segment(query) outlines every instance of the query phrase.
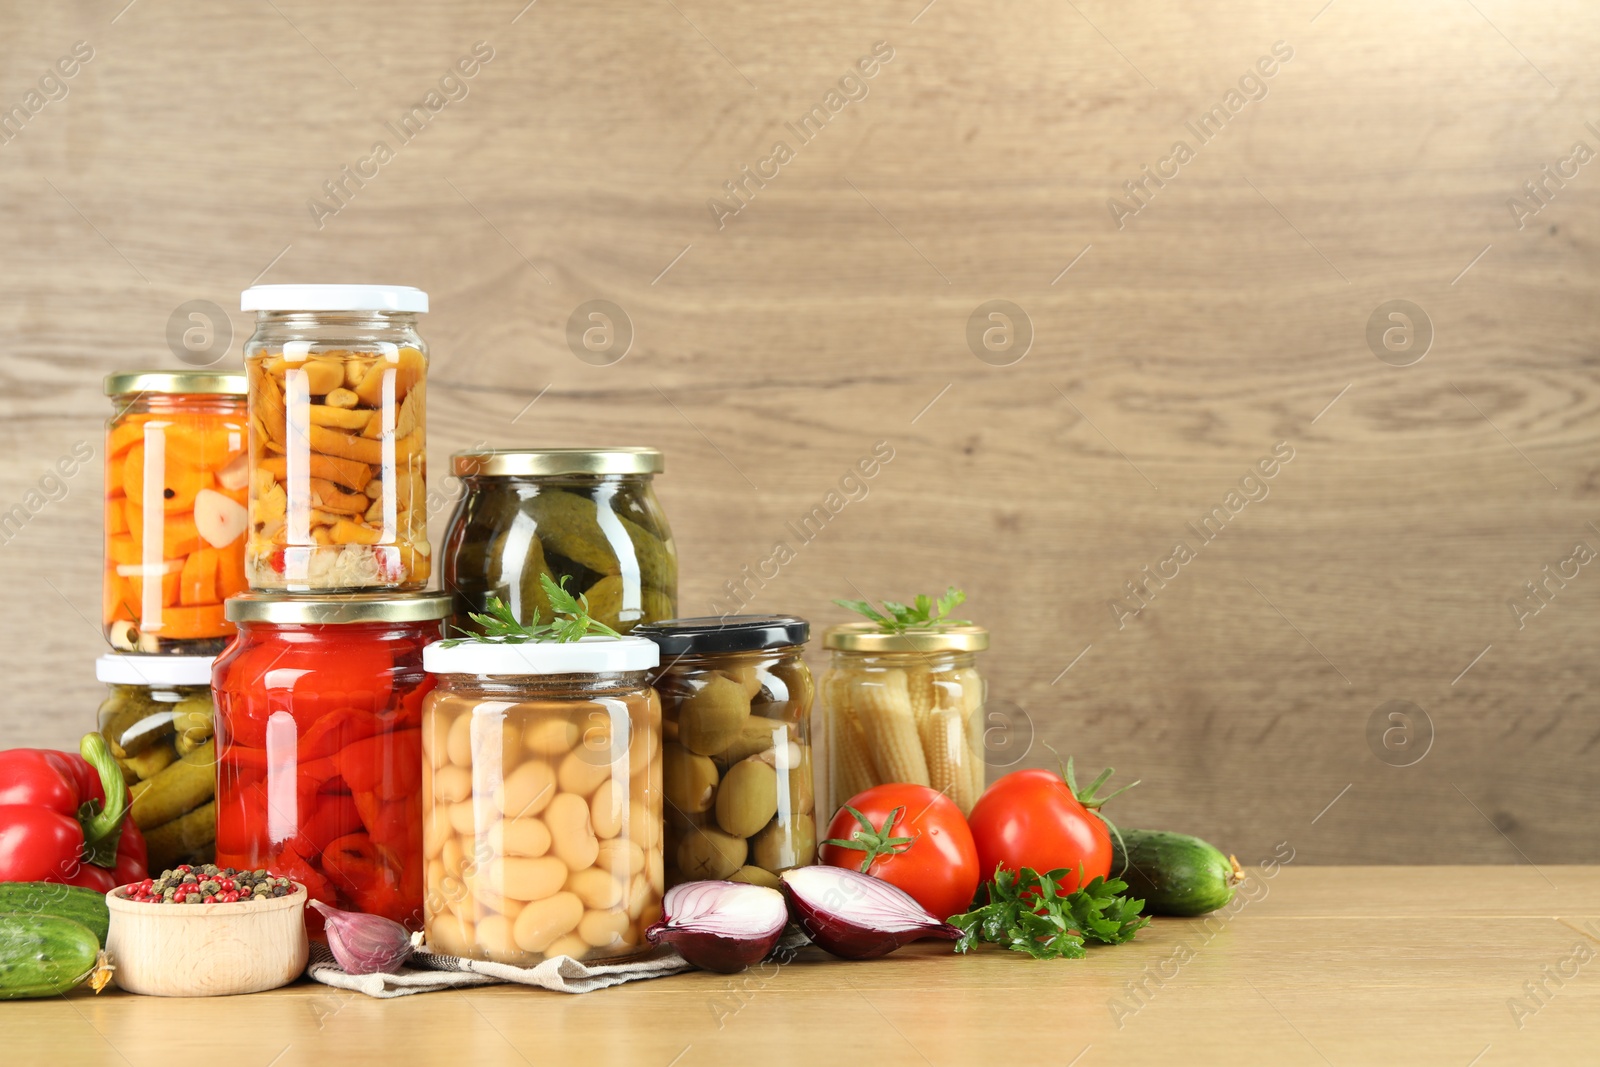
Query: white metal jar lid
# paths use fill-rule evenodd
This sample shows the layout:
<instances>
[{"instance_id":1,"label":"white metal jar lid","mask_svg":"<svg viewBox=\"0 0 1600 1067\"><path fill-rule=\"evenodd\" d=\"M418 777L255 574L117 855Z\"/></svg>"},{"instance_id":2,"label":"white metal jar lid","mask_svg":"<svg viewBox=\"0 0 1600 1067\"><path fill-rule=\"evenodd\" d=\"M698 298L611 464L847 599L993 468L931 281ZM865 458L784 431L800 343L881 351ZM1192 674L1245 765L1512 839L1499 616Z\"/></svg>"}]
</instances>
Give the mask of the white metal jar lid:
<instances>
[{"instance_id":1,"label":"white metal jar lid","mask_svg":"<svg viewBox=\"0 0 1600 1067\"><path fill-rule=\"evenodd\" d=\"M645 638L589 636L575 642L532 642L516 644L466 639L456 643L434 642L422 651L425 671L435 674L467 674L508 677L645 671L659 666L659 647Z\"/></svg>"},{"instance_id":2,"label":"white metal jar lid","mask_svg":"<svg viewBox=\"0 0 1600 1067\"><path fill-rule=\"evenodd\" d=\"M352 284L269 284L249 287L241 295L241 311L361 311L366 310L425 313L429 310L428 294L422 290L407 286Z\"/></svg>"},{"instance_id":3,"label":"white metal jar lid","mask_svg":"<svg viewBox=\"0 0 1600 1067\"><path fill-rule=\"evenodd\" d=\"M110 684L153 686L210 686L212 679L212 667L215 657L202 656L150 655L125 655L107 654L96 658L96 676L99 681Z\"/></svg>"}]
</instances>

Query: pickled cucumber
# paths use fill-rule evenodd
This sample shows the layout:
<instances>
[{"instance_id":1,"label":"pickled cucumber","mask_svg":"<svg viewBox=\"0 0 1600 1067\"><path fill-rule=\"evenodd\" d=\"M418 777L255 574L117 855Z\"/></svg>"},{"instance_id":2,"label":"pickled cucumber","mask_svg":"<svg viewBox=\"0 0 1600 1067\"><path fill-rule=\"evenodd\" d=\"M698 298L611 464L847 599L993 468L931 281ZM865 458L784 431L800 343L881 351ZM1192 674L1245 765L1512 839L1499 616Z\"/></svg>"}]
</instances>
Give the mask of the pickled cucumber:
<instances>
[{"instance_id":1,"label":"pickled cucumber","mask_svg":"<svg viewBox=\"0 0 1600 1067\"><path fill-rule=\"evenodd\" d=\"M641 605L624 611L625 578L619 574L611 574L601 579L584 592L590 616L623 633L642 623L670 618L674 612L672 601L665 593L648 586L641 589Z\"/></svg>"},{"instance_id":2,"label":"pickled cucumber","mask_svg":"<svg viewBox=\"0 0 1600 1067\"><path fill-rule=\"evenodd\" d=\"M623 533L631 543L631 553L637 560L641 583L665 592L674 593L677 587L677 569L675 560L662 541L633 521L609 510L603 520L595 501L564 490L546 490L530 502L531 513L537 522L539 537L550 550L603 575L622 573L618 541ZM621 533L607 532L614 522Z\"/></svg>"},{"instance_id":3,"label":"pickled cucumber","mask_svg":"<svg viewBox=\"0 0 1600 1067\"><path fill-rule=\"evenodd\" d=\"M130 814L141 830L160 826L180 817L214 797L216 769L215 740L213 739L168 767L146 783L145 788L134 797Z\"/></svg>"},{"instance_id":4,"label":"pickled cucumber","mask_svg":"<svg viewBox=\"0 0 1600 1067\"><path fill-rule=\"evenodd\" d=\"M138 690L124 687L118 690L118 695L103 703L100 710L100 731L105 738L114 756L120 759L138 755L173 732L173 712L170 705L156 702Z\"/></svg>"},{"instance_id":5,"label":"pickled cucumber","mask_svg":"<svg viewBox=\"0 0 1600 1067\"><path fill-rule=\"evenodd\" d=\"M211 801L188 813L166 823L155 826L144 833L151 870L166 870L185 862L207 862L203 857L209 855L214 845L216 830L216 803Z\"/></svg>"}]
</instances>

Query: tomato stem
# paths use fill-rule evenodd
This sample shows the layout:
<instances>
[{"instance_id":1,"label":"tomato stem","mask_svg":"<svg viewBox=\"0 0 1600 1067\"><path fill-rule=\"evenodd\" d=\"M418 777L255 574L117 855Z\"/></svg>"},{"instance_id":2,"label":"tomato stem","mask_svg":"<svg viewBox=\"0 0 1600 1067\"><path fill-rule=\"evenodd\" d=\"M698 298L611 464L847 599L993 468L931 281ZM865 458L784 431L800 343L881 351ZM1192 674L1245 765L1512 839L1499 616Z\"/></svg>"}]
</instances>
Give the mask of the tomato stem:
<instances>
[{"instance_id":1,"label":"tomato stem","mask_svg":"<svg viewBox=\"0 0 1600 1067\"><path fill-rule=\"evenodd\" d=\"M859 873L867 874L875 861L882 856L900 854L908 850L917 838L891 836L892 828L907 810L905 805L897 807L891 811L881 828L876 826L860 811L846 804L845 808L862 826L848 839L827 839L821 843L864 852L865 857L859 867Z\"/></svg>"}]
</instances>

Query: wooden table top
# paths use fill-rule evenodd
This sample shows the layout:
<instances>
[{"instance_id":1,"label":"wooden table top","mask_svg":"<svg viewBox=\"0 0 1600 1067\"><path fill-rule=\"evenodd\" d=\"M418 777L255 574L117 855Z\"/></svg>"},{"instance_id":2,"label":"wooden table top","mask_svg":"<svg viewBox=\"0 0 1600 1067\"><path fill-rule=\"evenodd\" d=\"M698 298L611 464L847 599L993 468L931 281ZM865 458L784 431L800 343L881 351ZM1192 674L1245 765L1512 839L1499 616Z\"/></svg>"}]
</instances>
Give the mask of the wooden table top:
<instances>
[{"instance_id":1,"label":"wooden table top","mask_svg":"<svg viewBox=\"0 0 1600 1067\"><path fill-rule=\"evenodd\" d=\"M883 960L847 964L810 949L790 965L733 977L696 972L574 996L502 985L381 1001L304 981L272 993L197 1002L78 991L64 998L0 1004L6 1063L158 1065L205 1057L237 1067L289 1067L348 1058L360 1063L447 1062L471 1066L570 1063L690 1067L697 1064L968 1064L1024 1057L1059 1067L1193 1062L1234 1065L1419 1064L1483 1067L1510 1063L1593 1064L1600 1051L1600 867L1286 867L1269 880L1256 871L1235 906L1206 920L1158 919L1130 945L1092 951L1086 960L1037 962L997 949L954 958L943 943L917 944Z\"/></svg>"}]
</instances>

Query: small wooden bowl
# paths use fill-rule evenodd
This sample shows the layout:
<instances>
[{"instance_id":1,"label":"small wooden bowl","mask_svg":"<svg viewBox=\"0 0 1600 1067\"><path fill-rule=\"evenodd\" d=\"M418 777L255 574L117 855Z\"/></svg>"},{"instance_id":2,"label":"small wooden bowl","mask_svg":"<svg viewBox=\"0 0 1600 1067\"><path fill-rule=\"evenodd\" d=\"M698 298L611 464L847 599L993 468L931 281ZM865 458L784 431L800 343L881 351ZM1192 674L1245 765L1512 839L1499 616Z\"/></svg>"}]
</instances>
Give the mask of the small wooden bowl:
<instances>
[{"instance_id":1,"label":"small wooden bowl","mask_svg":"<svg viewBox=\"0 0 1600 1067\"><path fill-rule=\"evenodd\" d=\"M298 978L308 962L309 948L304 917L308 891L296 882L294 894L260 901L206 904L156 904L125 899L126 886L106 894L111 921L105 948L113 961L115 985L132 993L156 996L191 997L243 994L278 988Z\"/></svg>"}]
</instances>

